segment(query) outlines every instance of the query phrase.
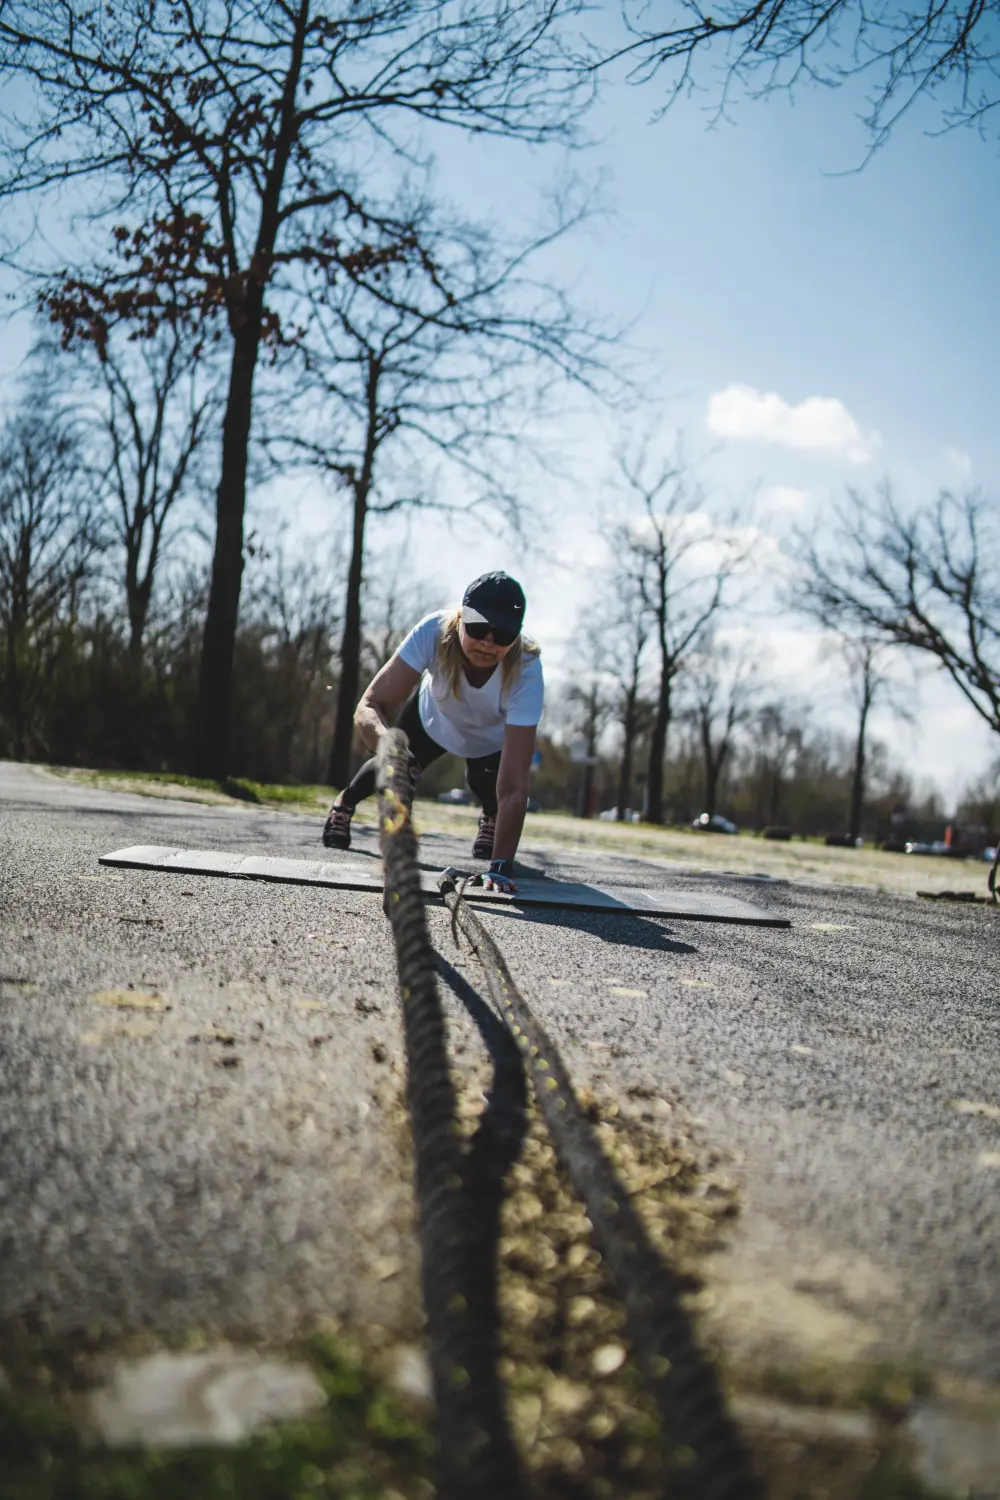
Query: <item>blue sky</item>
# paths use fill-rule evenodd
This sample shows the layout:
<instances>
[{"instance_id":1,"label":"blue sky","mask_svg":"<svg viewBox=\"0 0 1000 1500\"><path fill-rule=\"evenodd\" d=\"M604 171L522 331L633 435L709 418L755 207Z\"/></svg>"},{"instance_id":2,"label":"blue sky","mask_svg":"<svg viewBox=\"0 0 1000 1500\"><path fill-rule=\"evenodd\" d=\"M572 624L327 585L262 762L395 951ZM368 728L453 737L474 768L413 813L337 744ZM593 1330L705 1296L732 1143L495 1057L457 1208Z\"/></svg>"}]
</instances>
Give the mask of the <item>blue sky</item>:
<instances>
[{"instance_id":1,"label":"blue sky","mask_svg":"<svg viewBox=\"0 0 1000 1500\"><path fill-rule=\"evenodd\" d=\"M656 84L637 89L617 85L593 120L602 140L580 163L607 174L614 217L567 248L563 259L587 300L627 318L643 314L637 337L661 356L668 389L684 393L675 413L688 425L707 392L737 381L799 401L814 393L838 395L863 427L881 431L887 455L919 474L939 464L942 444L972 453L989 469L1000 449L996 409L1000 283L995 274L1000 225L1000 151L966 130L931 139L925 131L939 120L933 104L916 111L860 172L868 141L855 113L864 101L858 89L804 89L793 104L785 96L737 105L734 123L711 126L710 94L678 101L662 120L651 122ZM443 176L460 184L463 202L482 206L502 221L534 204L504 148L477 144L449 155Z\"/></svg>"},{"instance_id":2,"label":"blue sky","mask_svg":"<svg viewBox=\"0 0 1000 1500\"><path fill-rule=\"evenodd\" d=\"M552 256L553 269L573 283L581 301L635 325L630 337L650 353L659 371L647 390L666 445L681 430L707 490L726 509L736 504L774 541L793 524L821 528L831 500L849 483L867 491L888 477L905 503L925 503L943 486L981 485L994 495L1000 460L1000 280L995 273L1000 230L1000 152L967 130L931 137L940 120L936 106L918 107L861 171L869 142L857 116L865 101L857 88L803 90L797 97L738 103L734 123L710 124L712 95L679 100L657 121L655 89L618 85L608 91L592 125L599 141L577 165L604 176L611 213ZM538 600L533 620L554 668L572 671L572 627L582 570L599 556L593 518L609 501L609 457L622 423L589 416L566 422L566 447L578 453L577 477L549 502L563 518L553 529L557 562L499 543L489 556L520 572ZM883 712L876 725L901 760L952 798L996 757L997 746L954 689L918 660L915 723L907 726ZM442 182L469 209L511 224L534 213L547 165L491 143L472 142L439 157ZM844 688L815 635L796 621L761 622L753 625L777 683L845 730ZM478 550L444 547L439 532L419 554L451 594L457 594Z\"/></svg>"},{"instance_id":3,"label":"blue sky","mask_svg":"<svg viewBox=\"0 0 1000 1500\"><path fill-rule=\"evenodd\" d=\"M574 286L578 301L625 324L647 359L649 412L636 423L658 422L664 446L681 430L707 491L726 509L738 505L769 540L778 542L791 524L821 527L830 502L848 482L867 490L888 475L911 504L929 500L942 485L979 484L996 496L1000 458L1000 279L996 274L1000 226L1000 150L965 130L931 138L941 116L934 104L917 108L861 171L868 140L857 118L864 101L858 88L803 89L796 100L737 101L733 121L712 127L712 93L678 100L661 120L652 119L661 99L655 83L637 89L610 79L589 126L596 143L569 165L602 179L609 212L551 254L548 272ZM457 596L469 574L500 564L523 576L552 677L573 670L573 630L585 569L599 558L596 517L610 505L609 460L624 419L587 411L566 417L560 435L573 474L562 486L538 486L536 548L473 534L452 538L437 524L412 528L412 556L447 599ZM539 188L558 170L555 158L490 140L435 139L440 188L467 212L516 229L538 217ZM951 689L923 665L916 726L882 718L878 727L904 761L952 797L997 754L989 735ZM779 686L805 700L822 699L821 716L847 727L835 672L819 655L820 642L798 622L760 620L752 622ZM294 487L281 500L310 534L331 526L331 503ZM4 346L11 372L24 344L8 334Z\"/></svg>"}]
</instances>

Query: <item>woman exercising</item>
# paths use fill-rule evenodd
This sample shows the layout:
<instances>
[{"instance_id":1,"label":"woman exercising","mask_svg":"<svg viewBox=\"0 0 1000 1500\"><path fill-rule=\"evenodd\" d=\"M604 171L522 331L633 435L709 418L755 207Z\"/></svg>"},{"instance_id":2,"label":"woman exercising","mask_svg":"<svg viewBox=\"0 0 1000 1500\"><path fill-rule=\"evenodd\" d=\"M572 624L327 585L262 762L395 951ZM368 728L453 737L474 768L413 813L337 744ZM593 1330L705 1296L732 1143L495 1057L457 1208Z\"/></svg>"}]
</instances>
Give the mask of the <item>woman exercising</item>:
<instances>
[{"instance_id":1,"label":"woman exercising","mask_svg":"<svg viewBox=\"0 0 1000 1500\"><path fill-rule=\"evenodd\" d=\"M486 888L514 892L513 865L526 811L530 766L543 704L543 678L538 646L521 636L526 600L519 584L502 571L479 576L466 590L460 609L429 614L415 626L365 690L353 720L366 746L374 752L394 713L405 700L397 725L408 736L414 780L432 761L449 752L465 758L468 784L482 809L472 856L489 861ZM325 846L346 849L351 844L350 821L357 803L375 792L376 764L374 756L364 764L331 808L322 834Z\"/></svg>"}]
</instances>

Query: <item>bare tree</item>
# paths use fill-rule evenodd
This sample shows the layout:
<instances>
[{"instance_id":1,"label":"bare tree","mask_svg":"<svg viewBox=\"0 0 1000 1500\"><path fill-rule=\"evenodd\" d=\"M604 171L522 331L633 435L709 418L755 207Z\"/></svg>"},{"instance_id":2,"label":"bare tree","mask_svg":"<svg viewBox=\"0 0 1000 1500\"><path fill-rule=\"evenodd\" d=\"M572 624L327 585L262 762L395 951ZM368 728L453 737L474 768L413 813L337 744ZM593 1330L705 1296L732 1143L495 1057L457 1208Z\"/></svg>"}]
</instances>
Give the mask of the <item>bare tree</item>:
<instances>
[{"instance_id":1,"label":"bare tree","mask_svg":"<svg viewBox=\"0 0 1000 1500\"><path fill-rule=\"evenodd\" d=\"M688 672L687 694L690 702L690 714L698 736L703 766L703 810L710 818L716 814L719 789L726 765L732 753L737 731L748 721L754 697L759 690L756 660L748 648L736 649L719 643L711 633L703 642Z\"/></svg>"},{"instance_id":2,"label":"bare tree","mask_svg":"<svg viewBox=\"0 0 1000 1500\"><path fill-rule=\"evenodd\" d=\"M868 718L879 688L884 679L878 668L878 648L870 640L845 642L845 654L850 672L858 716L858 721L853 762L851 797L848 827L848 838L853 845L860 837L866 775L866 741Z\"/></svg>"},{"instance_id":3,"label":"bare tree","mask_svg":"<svg viewBox=\"0 0 1000 1500\"><path fill-rule=\"evenodd\" d=\"M611 337L576 315L563 294L530 277L530 262L577 223L583 211L562 206L551 232L525 246L504 252L491 234L466 224L442 223L426 203L411 213L430 261L401 261L383 268L376 295L355 283L341 283L319 267L307 334L298 346L303 366L295 432L272 438L271 451L310 462L347 493L350 504L350 549L335 727L328 774L331 785L342 786L348 778L362 646L362 595L369 520L409 510L432 510L465 516L481 511L484 523L519 525L519 501L514 477L539 450L529 431L568 384L612 390L604 359Z\"/></svg>"},{"instance_id":4,"label":"bare tree","mask_svg":"<svg viewBox=\"0 0 1000 1500\"><path fill-rule=\"evenodd\" d=\"M992 833L1000 834L1000 756L984 773L966 786L962 794L957 812L958 822L963 823L980 823Z\"/></svg>"},{"instance_id":5,"label":"bare tree","mask_svg":"<svg viewBox=\"0 0 1000 1500\"><path fill-rule=\"evenodd\" d=\"M620 452L618 460L619 475L629 495L640 502L639 514L623 522L617 529L617 542L622 555L630 558L633 575L649 622L657 673L654 716L650 739L646 819L659 824L664 820L663 791L664 762L669 726L674 713L673 693L676 680L722 606L728 586L749 555L749 544L728 527L720 527L708 519L703 494L690 484L685 465L679 457L663 460L653 457L644 443L634 453Z\"/></svg>"},{"instance_id":6,"label":"bare tree","mask_svg":"<svg viewBox=\"0 0 1000 1500\"><path fill-rule=\"evenodd\" d=\"M805 725L800 712L793 706L777 701L763 704L753 718L749 736L751 763L756 786L756 816L759 826L780 824L784 789L787 783L796 773L797 764L803 759L807 748Z\"/></svg>"},{"instance_id":7,"label":"bare tree","mask_svg":"<svg viewBox=\"0 0 1000 1500\"><path fill-rule=\"evenodd\" d=\"M533 143L568 139L591 87L579 73L567 72L563 7L548 0L466 0L381 0L366 8L313 0L235 8L215 0L170 5L133 0L94 9L66 0L42 8L27 0L9 0L0 11L0 79L17 82L0 146L5 167L0 199L54 200L65 185L98 187L94 217L111 228L121 256L94 275L70 269L48 306L69 328L83 327L100 343L113 320L127 316L145 331L182 317L214 321L230 355L228 394L222 432L214 555L200 670L197 768L208 775L226 770L232 666L244 557L244 516L256 373L261 349L285 336L286 292L320 261L375 289L385 265L425 255L414 228L387 209L386 187L413 158L423 126L450 126Z\"/></svg>"},{"instance_id":8,"label":"bare tree","mask_svg":"<svg viewBox=\"0 0 1000 1500\"><path fill-rule=\"evenodd\" d=\"M339 633L339 601L332 580L341 574L343 558L313 550L309 555L288 557L280 544L249 575L245 614L236 643L242 669L237 675L237 721L243 733L255 741L267 779L299 778L307 767L312 780L323 757L322 742L329 729L330 696L327 691Z\"/></svg>"},{"instance_id":9,"label":"bare tree","mask_svg":"<svg viewBox=\"0 0 1000 1500\"><path fill-rule=\"evenodd\" d=\"M892 648L868 636L840 630L834 648L842 659L847 670L849 689L856 716L847 837L851 845L857 844L861 837L863 814L869 778L868 749L869 716L878 701L900 718L910 719L911 712L900 682L890 668Z\"/></svg>"},{"instance_id":10,"label":"bare tree","mask_svg":"<svg viewBox=\"0 0 1000 1500\"><path fill-rule=\"evenodd\" d=\"M996 849L988 879L989 890L995 904L1000 900L997 878L1000 867L1000 759L998 759L987 774L976 783L966 789L959 811L959 820L971 819L981 822L989 831L995 842Z\"/></svg>"},{"instance_id":11,"label":"bare tree","mask_svg":"<svg viewBox=\"0 0 1000 1500\"><path fill-rule=\"evenodd\" d=\"M413 575L411 548L405 542L376 556L370 570L366 572L363 605L364 632L361 656L363 673L371 677L388 661L414 624L441 604L440 592L430 580Z\"/></svg>"},{"instance_id":12,"label":"bare tree","mask_svg":"<svg viewBox=\"0 0 1000 1500\"><path fill-rule=\"evenodd\" d=\"M995 506L989 508L981 496L942 494L932 508L904 514L886 485L875 501L852 490L835 515L835 532L828 545L800 536L797 551L802 573L796 596L798 603L826 624L850 631L872 641L907 647L929 655L940 664L967 701L994 732L1000 733L1000 532Z\"/></svg>"},{"instance_id":13,"label":"bare tree","mask_svg":"<svg viewBox=\"0 0 1000 1500\"><path fill-rule=\"evenodd\" d=\"M0 732L10 754L19 760L44 749L38 734L37 711L62 633L74 627L81 592L100 539L92 488L83 469L76 436L64 417L47 406L36 391L0 435Z\"/></svg>"},{"instance_id":14,"label":"bare tree","mask_svg":"<svg viewBox=\"0 0 1000 1500\"><path fill-rule=\"evenodd\" d=\"M575 632L574 671L572 678L564 684L553 706L569 732L571 762L581 767L580 783L574 797L577 815L585 818L590 816L595 772L599 759L599 743L615 712L614 678L609 672L609 640L603 621L599 616L587 615L578 620Z\"/></svg>"},{"instance_id":15,"label":"bare tree","mask_svg":"<svg viewBox=\"0 0 1000 1500\"><path fill-rule=\"evenodd\" d=\"M648 624L641 610L637 610L626 624L631 627L627 636L621 641L622 653L619 658L617 708L622 737L616 806L616 821L624 821L627 809L631 808L636 741L650 719L649 705L641 695L641 688L645 649L648 638Z\"/></svg>"},{"instance_id":16,"label":"bare tree","mask_svg":"<svg viewBox=\"0 0 1000 1500\"><path fill-rule=\"evenodd\" d=\"M671 6L623 0L627 39L617 47L591 50L590 63L595 69L624 58L636 83L657 77L666 83L668 101L696 85L696 65L702 53L722 54L725 80L719 107L724 110L735 85L746 87L754 97L812 82L833 86L857 74L871 82L865 119L875 148L882 145L895 125L922 96L941 97L944 129L970 124L984 133L1000 102L1000 47L997 40L997 1L944 0L933 6L915 6L896 0L875 8L859 0L771 0L765 4L723 0L708 11L692 0Z\"/></svg>"},{"instance_id":17,"label":"bare tree","mask_svg":"<svg viewBox=\"0 0 1000 1500\"><path fill-rule=\"evenodd\" d=\"M111 333L99 351L84 345L83 371L88 375L96 368L106 397L88 424L92 463L108 492L115 533L122 552L124 594L129 627L128 654L134 671L139 665L155 584L180 504L199 481L195 463L218 414L219 402L206 374L202 338L183 323L164 326L156 337L137 343Z\"/></svg>"},{"instance_id":18,"label":"bare tree","mask_svg":"<svg viewBox=\"0 0 1000 1500\"><path fill-rule=\"evenodd\" d=\"M583 818L590 818L595 769L598 763L598 744L612 713L612 702L605 682L597 669L592 669L585 677L584 681L571 684L566 692L566 701L572 715L571 722L577 736L572 757L583 767L577 803L577 815Z\"/></svg>"},{"instance_id":19,"label":"bare tree","mask_svg":"<svg viewBox=\"0 0 1000 1500\"><path fill-rule=\"evenodd\" d=\"M623 821L631 805L637 740L650 723L650 706L642 691L650 632L650 622L630 548L620 530L607 538L612 551L612 563L599 591L607 603L601 614L600 630L604 646L604 668L611 683L612 714L621 732L621 740L616 805L616 820Z\"/></svg>"}]
</instances>

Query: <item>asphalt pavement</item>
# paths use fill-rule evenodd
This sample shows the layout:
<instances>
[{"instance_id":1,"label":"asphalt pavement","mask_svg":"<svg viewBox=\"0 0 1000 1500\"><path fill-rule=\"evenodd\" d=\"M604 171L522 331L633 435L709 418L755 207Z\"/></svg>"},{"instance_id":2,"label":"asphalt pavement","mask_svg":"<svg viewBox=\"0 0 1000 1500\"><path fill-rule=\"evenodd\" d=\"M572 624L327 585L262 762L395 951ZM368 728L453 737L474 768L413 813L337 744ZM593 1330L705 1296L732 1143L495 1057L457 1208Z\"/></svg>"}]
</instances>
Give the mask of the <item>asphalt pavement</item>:
<instances>
[{"instance_id":1,"label":"asphalt pavement","mask_svg":"<svg viewBox=\"0 0 1000 1500\"><path fill-rule=\"evenodd\" d=\"M402 1089L402 1047L390 934L375 894L100 868L98 856L137 843L322 858L318 821L253 807L209 807L85 788L32 767L0 765L0 1321L29 1320L49 1330L210 1327L238 1337L281 1338L325 1315L412 1330L419 1319ZM909 1360L990 1383L1000 1381L1000 913L982 908L933 904L864 890L692 873L654 860L584 854L534 842L529 818L521 853L525 867L558 879L730 894L792 919L788 931L559 911L486 915L517 979L563 1050L575 1080L620 1093L647 1086L672 1105L663 1128L689 1137L704 1160L740 1183L741 1211L709 1269L705 1313L736 1358ZM468 861L468 848L450 836L428 834L421 848L428 869ZM456 1067L475 1061L476 1040L454 1004ZM350 861L377 870L374 831L360 828ZM431 931L443 954L454 956L446 913L431 909Z\"/></svg>"}]
</instances>

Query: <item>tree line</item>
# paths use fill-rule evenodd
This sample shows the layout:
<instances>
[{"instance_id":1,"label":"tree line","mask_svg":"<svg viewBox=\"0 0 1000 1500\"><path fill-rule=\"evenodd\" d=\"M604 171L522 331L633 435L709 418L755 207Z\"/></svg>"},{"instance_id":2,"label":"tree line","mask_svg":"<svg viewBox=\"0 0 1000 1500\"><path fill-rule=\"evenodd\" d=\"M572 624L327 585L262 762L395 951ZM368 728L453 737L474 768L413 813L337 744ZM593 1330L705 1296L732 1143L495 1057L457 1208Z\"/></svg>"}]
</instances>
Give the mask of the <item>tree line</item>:
<instances>
[{"instance_id":1,"label":"tree line","mask_svg":"<svg viewBox=\"0 0 1000 1500\"><path fill-rule=\"evenodd\" d=\"M589 580L592 605L577 627L574 665L552 696L535 790L538 803L590 815L604 809L662 824L721 813L746 825L857 837L883 834L893 807L921 802L915 776L870 737L869 716L878 702L905 713L890 661L904 649L939 662L991 724L997 687L996 553L985 546L981 501L943 496L931 511L904 516L891 495L853 498L855 513L842 512L824 555L804 536L793 543L783 606L825 624L856 719L852 737L830 734L815 706L780 696L751 629L738 626L747 605L757 534L703 493L676 451L663 457L648 443L620 453L608 490L617 497L604 525L605 563ZM185 770L199 722L198 664L210 586L208 533L211 488L196 436L213 402L184 366L184 420L171 426L157 397L176 351L171 339L129 350L130 364L106 362L103 400L78 401L72 359L51 347L39 351L22 400L0 431L0 755L133 770ZM245 589L234 649L232 774L269 782L326 782L343 691L344 580L354 563L351 540L297 551L277 530L277 539L248 538ZM440 602L430 581L415 578L405 548L370 560L360 591L357 672L365 678L386 661L414 620ZM989 826L994 814L988 779L969 796ZM424 789L431 795L456 774L446 765Z\"/></svg>"},{"instance_id":2,"label":"tree line","mask_svg":"<svg viewBox=\"0 0 1000 1500\"><path fill-rule=\"evenodd\" d=\"M582 812L590 807L603 745L612 730L618 746L613 804L620 819L637 809L650 822L670 821L678 806L714 816L725 788L730 807L758 826L781 823L786 766L808 766L821 741L822 782L832 761L846 754L811 724L829 683L838 684L839 709L854 722L840 814L804 819L854 844L871 825L873 781L893 785L896 802L911 800L915 778L897 766L888 774L883 749L871 742L871 714L877 708L907 720L919 699L900 667L939 669L990 730L1000 734L1000 520L982 493L942 493L930 506L903 506L888 485L874 495L849 490L817 540L816 528L796 528L784 542L781 566L762 567L762 529L704 493L681 456L644 441L617 454L618 503L605 526L606 562L594 592L603 602L579 621L580 661L562 704L584 769L578 801ZM809 715L777 693L748 618L777 612L791 625L820 627L829 659L814 681ZM698 770L678 792L675 766L684 759ZM762 594L762 575L772 574Z\"/></svg>"}]
</instances>

